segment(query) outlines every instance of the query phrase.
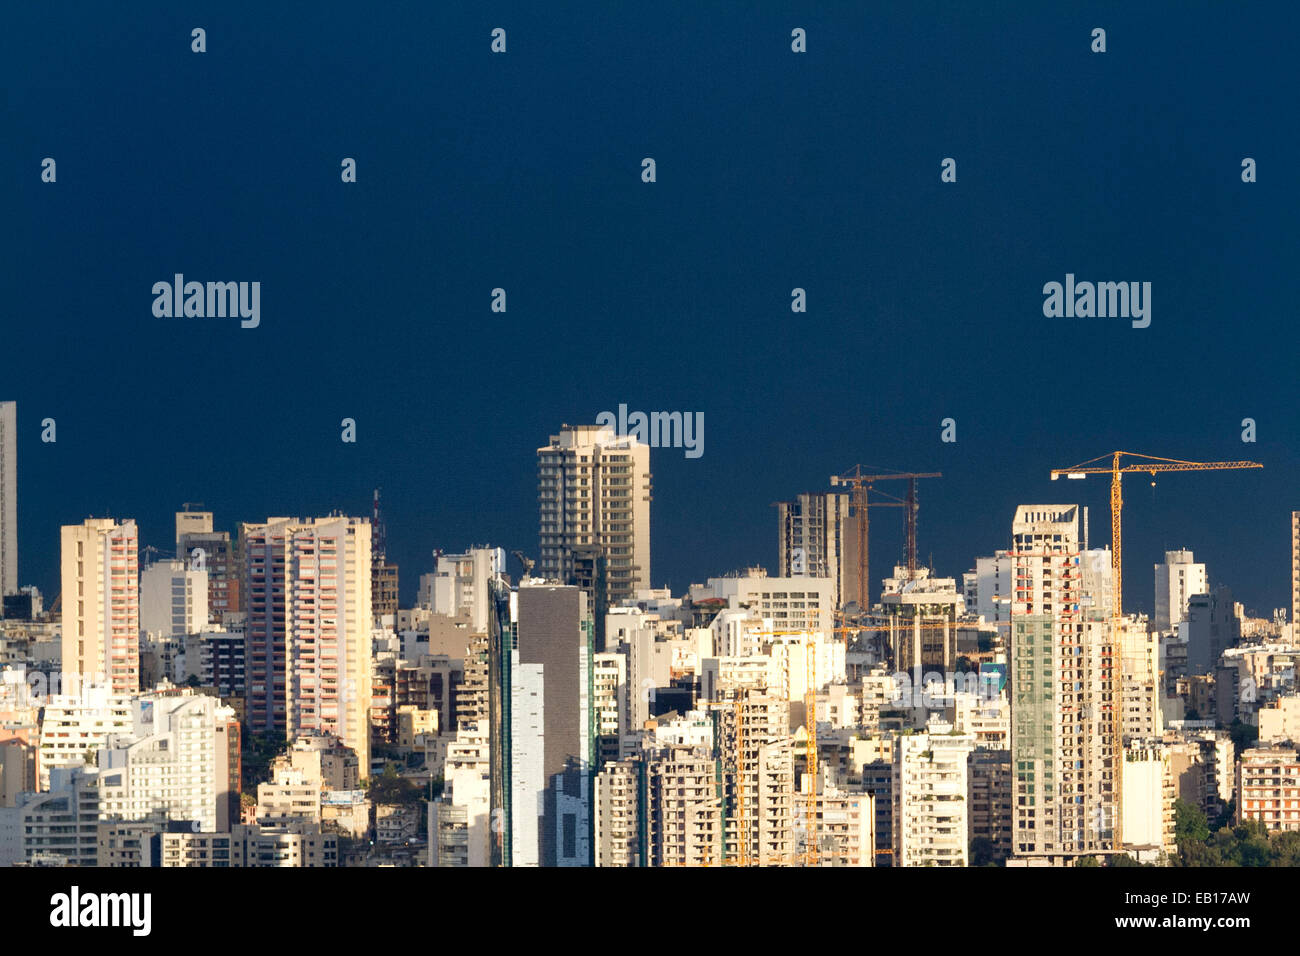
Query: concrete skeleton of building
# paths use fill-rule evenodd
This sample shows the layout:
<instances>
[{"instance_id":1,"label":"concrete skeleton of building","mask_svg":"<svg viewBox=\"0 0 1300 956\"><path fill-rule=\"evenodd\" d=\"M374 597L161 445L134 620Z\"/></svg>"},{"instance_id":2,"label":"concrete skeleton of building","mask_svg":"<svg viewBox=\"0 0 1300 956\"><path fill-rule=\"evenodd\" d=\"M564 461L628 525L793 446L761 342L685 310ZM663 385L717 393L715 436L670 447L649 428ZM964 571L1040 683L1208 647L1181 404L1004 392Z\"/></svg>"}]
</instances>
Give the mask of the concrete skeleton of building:
<instances>
[{"instance_id":1,"label":"concrete skeleton of building","mask_svg":"<svg viewBox=\"0 0 1300 956\"><path fill-rule=\"evenodd\" d=\"M777 502L778 522L778 576L794 578L805 577L826 578L834 582L834 608L841 608L853 596L855 601L858 587L856 546L846 548L847 531L857 526L850 523L850 495L843 493L803 493L789 502Z\"/></svg>"},{"instance_id":2,"label":"concrete skeleton of building","mask_svg":"<svg viewBox=\"0 0 1300 956\"><path fill-rule=\"evenodd\" d=\"M1016 811L1011 862L1021 865L1053 865L1085 855L1115 852L1120 821L1117 817L1121 722L1117 707L1119 651L1108 620L1084 599L1089 593L1080 554L1080 509L1074 505L1022 505L1013 520L1013 598L1011 623L1010 680L1013 689L1011 739Z\"/></svg>"}]
</instances>

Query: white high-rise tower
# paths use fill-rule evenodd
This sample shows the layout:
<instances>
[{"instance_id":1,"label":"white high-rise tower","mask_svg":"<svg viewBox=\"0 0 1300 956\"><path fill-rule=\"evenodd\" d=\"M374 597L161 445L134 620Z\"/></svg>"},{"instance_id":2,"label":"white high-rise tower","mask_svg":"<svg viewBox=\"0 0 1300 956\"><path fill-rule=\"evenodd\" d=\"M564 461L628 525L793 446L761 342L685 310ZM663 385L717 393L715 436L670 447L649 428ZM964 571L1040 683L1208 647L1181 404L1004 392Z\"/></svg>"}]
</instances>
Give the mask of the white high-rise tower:
<instances>
[{"instance_id":1,"label":"white high-rise tower","mask_svg":"<svg viewBox=\"0 0 1300 956\"><path fill-rule=\"evenodd\" d=\"M17 562L16 417L16 402L0 402L0 597L18 591Z\"/></svg>"}]
</instances>

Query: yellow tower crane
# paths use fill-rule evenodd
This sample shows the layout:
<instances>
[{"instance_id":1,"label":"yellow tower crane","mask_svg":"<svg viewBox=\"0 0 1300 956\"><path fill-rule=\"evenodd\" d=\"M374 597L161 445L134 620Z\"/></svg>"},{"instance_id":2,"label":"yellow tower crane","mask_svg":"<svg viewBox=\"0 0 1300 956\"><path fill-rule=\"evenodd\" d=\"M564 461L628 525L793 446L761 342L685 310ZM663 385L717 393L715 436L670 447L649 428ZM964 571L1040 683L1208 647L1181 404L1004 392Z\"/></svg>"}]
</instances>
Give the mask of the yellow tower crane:
<instances>
[{"instance_id":1,"label":"yellow tower crane","mask_svg":"<svg viewBox=\"0 0 1300 956\"><path fill-rule=\"evenodd\" d=\"M1122 618L1122 539L1121 535L1122 477L1124 473L1147 473L1153 476L1159 472L1175 472L1263 468L1262 464L1250 461L1198 462L1156 457L1121 451L1116 451L1068 468L1051 470L1051 481L1063 476L1069 479L1081 479L1092 474L1108 474L1112 476L1110 498L1112 527L1113 605L1113 618ZM1123 464L1123 458L1141 459L1131 464ZM1111 458L1110 465L1102 464L1107 458Z\"/></svg>"}]
</instances>

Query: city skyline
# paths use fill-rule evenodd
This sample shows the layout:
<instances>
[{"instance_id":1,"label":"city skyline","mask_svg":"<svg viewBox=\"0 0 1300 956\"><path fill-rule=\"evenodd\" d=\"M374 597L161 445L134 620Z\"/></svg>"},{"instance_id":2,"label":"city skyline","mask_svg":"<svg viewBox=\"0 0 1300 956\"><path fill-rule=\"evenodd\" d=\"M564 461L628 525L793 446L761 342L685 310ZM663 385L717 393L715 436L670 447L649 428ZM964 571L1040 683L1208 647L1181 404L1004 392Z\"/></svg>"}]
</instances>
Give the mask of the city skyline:
<instances>
[{"instance_id":1,"label":"city skyline","mask_svg":"<svg viewBox=\"0 0 1300 956\"><path fill-rule=\"evenodd\" d=\"M1156 546L1151 565L1153 569L1163 561L1166 552L1184 549L1197 553L1208 568L1209 586L1229 585L1245 605L1258 616L1269 616L1275 608L1290 611L1292 583L1290 564L1291 530L1291 508L1281 510L1278 517L1281 563L1266 577L1276 584L1266 589L1253 581L1239 581L1215 569L1226 563L1176 536L1177 532L1151 528L1151 521L1142 514L1143 507L1151 507L1147 494L1148 477L1137 473L1126 481L1126 502L1125 519L1125 550L1128 572L1125 576L1125 607L1154 617L1157 609L1152 579L1145 571L1147 560L1145 552L1158 539L1169 543ZM474 539L455 543L434 540L421 547L412 540L417 536L393 510L385 493L384 502L389 558L397 557L400 569L401 600L409 605L418 589L418 577L433 570L435 551L448 552L485 544L502 547L508 552L517 550L537 560L540 555L537 532L524 532L503 541ZM935 558L934 571L956 577L975 568L975 559L1010 547L1010 534L998 542L982 542L966 549L968 555L960 568L962 545L946 539L938 547L926 546L938 536L928 526L933 523L932 512L939 509L933 499L940 497L946 478L930 485L921 510L919 564L927 567L935 554L958 554L956 563L944 567ZM698 559L690 565L699 570L688 580L670 581L660 577L652 578L649 587L670 587L679 591L709 578L755 566L766 567L772 575L780 573L781 550L771 529L771 505L755 524L766 524L766 547L762 555L738 554L734 563L710 568ZM904 563L902 516L885 517L877 510L872 517L872 591L878 595L882 581L888 578L895 564ZM290 505L284 509L258 509L247 515L223 515L206 501L200 503L213 514L217 529L234 534L241 523L256 521L256 515L341 513L358 517L368 514L368 508L349 509L341 505L313 508L296 506L283 494L277 499ZM1105 496L1109 488L1104 479L1091 483L1091 495L1070 494L1071 503L1088 508L1089 536L1093 547L1110 547L1109 512ZM166 546L173 537L176 509L152 493L146 496L156 504L145 512L165 514L166 534L141 533L141 548L151 544L161 555L175 555ZM58 592L45 582L27 577L28 560L24 559L18 584L38 586L48 604ZM131 519L140 527L145 523L129 513L112 510L83 516L78 521L88 518ZM657 481L657 471L674 452L646 449L652 455L650 471ZM33 540L30 528L23 532L23 554L40 553L39 536ZM26 529L23 486L19 470L17 508L20 528ZM1192 480L1216 479L1220 487L1232 482L1231 476L1195 475ZM1250 594L1268 594L1263 604L1250 601ZM58 577L57 542L54 547L54 580ZM814 493L832 493L830 482ZM1180 477L1169 483L1171 488L1182 484L1187 479ZM650 508L651 529L659 508ZM807 492L790 492L785 497L789 500ZM370 504L373 489L363 497ZM755 535L746 528L745 540ZM1069 491L1082 487L1071 483ZM25 455L18 454L20 467ZM1051 493L1039 497L1060 497ZM403 563L401 555L411 556ZM1162 489L1163 481L1154 483ZM1246 537L1240 530L1236 537ZM657 540L654 549L662 546Z\"/></svg>"},{"instance_id":2,"label":"city skyline","mask_svg":"<svg viewBox=\"0 0 1300 956\"><path fill-rule=\"evenodd\" d=\"M1294 399L1294 266L1298 258L1294 42L1300 9L899 4L491 5L208 9L146 0L125 10L58 4L12 10L0 70L6 262L0 280L0 869L16 868L16 907L36 926L192 936L194 884L167 869L331 869L330 884L249 877L289 907L291 936L338 938L325 897L349 901L394 939L475 923L473 914L354 888L360 870L400 868L969 868L961 911L1051 939L1070 895L1073 929L1248 929L1288 919L1266 885L1209 886L1193 869L1300 867L1300 405ZM877 899L907 917L934 898L882 873Z\"/></svg>"}]
</instances>

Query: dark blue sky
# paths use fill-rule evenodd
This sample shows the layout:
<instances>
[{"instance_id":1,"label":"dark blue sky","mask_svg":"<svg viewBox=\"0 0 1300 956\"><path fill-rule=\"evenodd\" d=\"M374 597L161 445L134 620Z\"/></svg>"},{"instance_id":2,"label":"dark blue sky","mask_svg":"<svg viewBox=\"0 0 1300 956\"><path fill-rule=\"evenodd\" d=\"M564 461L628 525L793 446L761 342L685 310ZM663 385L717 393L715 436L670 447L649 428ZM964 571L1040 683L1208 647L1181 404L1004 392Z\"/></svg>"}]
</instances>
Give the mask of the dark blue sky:
<instances>
[{"instance_id":1,"label":"dark blue sky","mask_svg":"<svg viewBox=\"0 0 1300 956\"><path fill-rule=\"evenodd\" d=\"M1051 484L1047 472L1119 448L1175 458L1262 460L1264 471L1178 475L1128 486L1126 601L1151 610L1151 567L1165 547L1189 547L1252 608L1289 604L1289 510L1299 508L1294 288L1297 254L1295 15L1288 6L1104 5L898 4L696 5L666 13L659 4L407 4L401 12L358 5L233 13L220 4L26 5L7 11L0 46L4 262L0 275L0 398L19 401L21 579L57 592L58 526L95 514L136 517L145 542L166 546L181 501L205 501L223 528L272 514L365 513L372 487L382 486L407 600L434 547L456 550L481 542L536 552L536 450L556 428L618 407L704 412L705 456L654 452L653 580L675 588L751 562L775 567L775 500L815 489L852 463L945 473L923 485L919 550L948 575L1007 543L1015 504L1078 500L1093 507L1093 542L1108 541L1105 480ZM243 331L235 320L155 319L150 287L179 271L191 279L261 281L262 327ZM1044 319L1041 287L1070 271L1081 279L1152 282L1152 326L1138 331L1121 319ZM902 547L898 513L876 516L872 567L883 572ZM358 444L339 442L341 418L357 419ZM957 158L958 183L940 183L940 159ZM340 183L342 157L358 159L358 183ZM507 28L508 53L491 55L489 32ZM794 26L808 30L808 54L789 52ZM790 313L790 289L807 289L808 313ZM192 27L206 28L208 53L190 53ZM41 444L39 422L57 419L58 443ZM956 418L958 442L941 444L939 421ZM1094 26L1107 29L1108 53L1089 52ZM508 313L488 311L496 286L508 289ZM1242 418L1258 421L1258 444L1240 442ZM39 181L43 157L57 159L58 183ZM1258 183L1240 182L1244 156L1258 160ZM640 182L644 156L658 161L658 183Z\"/></svg>"}]
</instances>

